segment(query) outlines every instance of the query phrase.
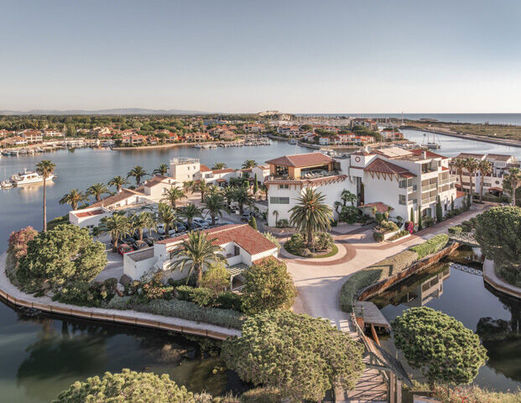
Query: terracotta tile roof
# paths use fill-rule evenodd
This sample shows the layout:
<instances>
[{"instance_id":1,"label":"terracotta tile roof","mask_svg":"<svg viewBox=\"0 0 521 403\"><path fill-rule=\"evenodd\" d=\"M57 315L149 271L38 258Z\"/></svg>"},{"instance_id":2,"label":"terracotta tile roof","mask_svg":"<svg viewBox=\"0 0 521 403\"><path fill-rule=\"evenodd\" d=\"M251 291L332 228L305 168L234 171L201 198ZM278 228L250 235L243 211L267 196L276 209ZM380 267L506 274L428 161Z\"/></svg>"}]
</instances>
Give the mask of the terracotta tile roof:
<instances>
[{"instance_id":1,"label":"terracotta tile roof","mask_svg":"<svg viewBox=\"0 0 521 403\"><path fill-rule=\"evenodd\" d=\"M143 195L139 192L130 190L130 189L123 188L120 192L114 195L107 197L104 199L98 202L96 202L90 205L90 207L106 207L114 204L136 195Z\"/></svg>"},{"instance_id":2,"label":"terracotta tile roof","mask_svg":"<svg viewBox=\"0 0 521 403\"><path fill-rule=\"evenodd\" d=\"M235 171L234 169L230 168L223 168L225 169L212 170L213 174L230 173Z\"/></svg>"},{"instance_id":3,"label":"terracotta tile roof","mask_svg":"<svg viewBox=\"0 0 521 403\"><path fill-rule=\"evenodd\" d=\"M365 172L370 172L386 174L395 175L399 175L400 177L411 178L417 176L412 173L406 169L395 164L386 161L379 158L375 158L367 167L363 168Z\"/></svg>"},{"instance_id":4,"label":"terracotta tile roof","mask_svg":"<svg viewBox=\"0 0 521 403\"><path fill-rule=\"evenodd\" d=\"M152 178L148 180L144 183L144 186L149 187L153 186L162 182L163 180L167 178L167 176L159 175L157 175Z\"/></svg>"},{"instance_id":5,"label":"terracotta tile roof","mask_svg":"<svg viewBox=\"0 0 521 403\"><path fill-rule=\"evenodd\" d=\"M471 158L481 159L485 157L485 154L469 153L461 153L454 158L458 159Z\"/></svg>"},{"instance_id":6,"label":"terracotta tile roof","mask_svg":"<svg viewBox=\"0 0 521 403\"><path fill-rule=\"evenodd\" d=\"M276 165L282 166L297 167L302 167L323 165L331 163L333 160L332 158L322 153L315 152L313 153L297 154L295 155L283 156L272 160L266 161L266 163Z\"/></svg>"},{"instance_id":7,"label":"terracotta tile roof","mask_svg":"<svg viewBox=\"0 0 521 403\"><path fill-rule=\"evenodd\" d=\"M388 205L382 202L371 202L373 203L368 203L360 207L365 208L376 208L376 211L380 213L384 213L393 208L389 206Z\"/></svg>"},{"instance_id":8,"label":"terracotta tile roof","mask_svg":"<svg viewBox=\"0 0 521 403\"><path fill-rule=\"evenodd\" d=\"M456 193L456 198L460 198L466 196L466 193L462 191L457 190Z\"/></svg>"},{"instance_id":9,"label":"terracotta tile roof","mask_svg":"<svg viewBox=\"0 0 521 403\"><path fill-rule=\"evenodd\" d=\"M438 158L447 159L448 157L438 154L428 150L420 149L413 149L415 150L410 150L411 153L418 156L422 154L424 151L426 154L427 158Z\"/></svg>"},{"instance_id":10,"label":"terracotta tile roof","mask_svg":"<svg viewBox=\"0 0 521 403\"><path fill-rule=\"evenodd\" d=\"M95 209L97 210L85 211L81 211L73 214L77 216L76 217L80 218L84 217L93 216L101 214L102 214L105 212L101 209Z\"/></svg>"},{"instance_id":11,"label":"terracotta tile roof","mask_svg":"<svg viewBox=\"0 0 521 403\"><path fill-rule=\"evenodd\" d=\"M200 172L208 172L212 170L207 166L203 164L200 164Z\"/></svg>"},{"instance_id":12,"label":"terracotta tile roof","mask_svg":"<svg viewBox=\"0 0 521 403\"><path fill-rule=\"evenodd\" d=\"M219 227L203 230L202 232L207 234L208 238L213 240L213 245L223 245L230 242L234 242L251 255L253 255L268 251L276 248L276 245L263 236L261 233L255 230L249 224L230 224ZM188 238L188 234L155 242L160 244L173 245L182 241Z\"/></svg>"},{"instance_id":13,"label":"terracotta tile roof","mask_svg":"<svg viewBox=\"0 0 521 403\"><path fill-rule=\"evenodd\" d=\"M511 157L512 159L512 155L500 154L487 154L487 159L490 159L498 161L502 161L507 162Z\"/></svg>"}]
</instances>

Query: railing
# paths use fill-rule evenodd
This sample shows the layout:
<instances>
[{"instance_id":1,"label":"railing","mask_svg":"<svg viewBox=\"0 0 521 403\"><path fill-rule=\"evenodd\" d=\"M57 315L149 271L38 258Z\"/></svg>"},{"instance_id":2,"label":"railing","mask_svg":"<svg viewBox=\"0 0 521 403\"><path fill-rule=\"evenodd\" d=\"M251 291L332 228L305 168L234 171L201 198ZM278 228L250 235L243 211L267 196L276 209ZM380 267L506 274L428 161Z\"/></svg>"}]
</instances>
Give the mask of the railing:
<instances>
[{"instance_id":1,"label":"railing","mask_svg":"<svg viewBox=\"0 0 521 403\"><path fill-rule=\"evenodd\" d=\"M428 191L436 189L437 185L436 183L430 183L432 184L422 185L422 193Z\"/></svg>"},{"instance_id":2,"label":"railing","mask_svg":"<svg viewBox=\"0 0 521 403\"><path fill-rule=\"evenodd\" d=\"M436 200L436 196L429 196L431 197L422 198L422 204L428 204L434 202Z\"/></svg>"}]
</instances>

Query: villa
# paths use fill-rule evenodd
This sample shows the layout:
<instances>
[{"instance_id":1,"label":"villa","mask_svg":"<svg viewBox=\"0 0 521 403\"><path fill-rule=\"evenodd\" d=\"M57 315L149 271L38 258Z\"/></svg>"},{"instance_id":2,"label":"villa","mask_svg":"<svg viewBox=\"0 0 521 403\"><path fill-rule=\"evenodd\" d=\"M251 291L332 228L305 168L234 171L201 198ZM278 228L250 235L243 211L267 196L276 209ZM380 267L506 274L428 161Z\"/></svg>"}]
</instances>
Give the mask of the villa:
<instances>
[{"instance_id":1,"label":"villa","mask_svg":"<svg viewBox=\"0 0 521 403\"><path fill-rule=\"evenodd\" d=\"M230 224L219 227L203 230L213 244L222 248L222 254L226 260L231 276L238 274L248 267L264 258L271 256L277 257L278 251L277 246L247 224ZM168 270L172 252L179 247L188 236L187 234L159 241L151 247L124 254L124 273L133 279L138 279L151 271ZM188 269L181 271L172 271L168 276L175 280L186 278L188 274Z\"/></svg>"}]
</instances>

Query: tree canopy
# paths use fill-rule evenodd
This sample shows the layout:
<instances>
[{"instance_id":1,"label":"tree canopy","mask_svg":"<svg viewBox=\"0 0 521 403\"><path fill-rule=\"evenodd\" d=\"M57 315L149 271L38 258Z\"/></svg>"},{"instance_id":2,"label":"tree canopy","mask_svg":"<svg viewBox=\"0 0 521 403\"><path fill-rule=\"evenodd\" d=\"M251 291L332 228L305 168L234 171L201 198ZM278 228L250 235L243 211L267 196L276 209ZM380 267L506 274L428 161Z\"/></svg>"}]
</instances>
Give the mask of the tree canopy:
<instances>
[{"instance_id":1,"label":"tree canopy","mask_svg":"<svg viewBox=\"0 0 521 403\"><path fill-rule=\"evenodd\" d=\"M77 281L90 281L102 271L107 262L104 244L94 241L90 235L88 229L82 228L69 224L62 224L44 233L41 233L28 243L27 254L20 259L17 274L17 278L23 289L29 292L41 291L46 285L53 290L57 290L68 282Z\"/></svg>"},{"instance_id":2,"label":"tree canopy","mask_svg":"<svg viewBox=\"0 0 521 403\"><path fill-rule=\"evenodd\" d=\"M128 369L123 369L121 373L114 373L106 372L101 378L97 376L88 378L85 382L78 381L69 386L69 388L60 393L54 403L60 403L111 402L109 403L126 402L154 402L175 403L179 402L188 403L194 403L202 401L197 396L190 392L183 386L178 386L166 373L160 376L153 373L132 371Z\"/></svg>"},{"instance_id":3,"label":"tree canopy","mask_svg":"<svg viewBox=\"0 0 521 403\"><path fill-rule=\"evenodd\" d=\"M432 385L435 382L454 384L469 384L477 375L480 367L484 365L487 359L486 349L480 343L479 337L459 321L445 313L426 307L415 307L407 310L392 322L394 337L396 346L403 351L405 357L411 366L419 369Z\"/></svg>"},{"instance_id":4,"label":"tree canopy","mask_svg":"<svg viewBox=\"0 0 521 403\"><path fill-rule=\"evenodd\" d=\"M324 398L326 391L336 386L340 386L347 390L353 389L364 368L362 360L363 346L353 339L349 335L334 328L329 322L306 315L298 315L288 311L272 311L252 316L245 321L240 338L229 339L223 343L222 354L227 366L236 371L243 380L249 382L279 389L283 397L294 401L311 400L316 401Z\"/></svg>"}]
</instances>

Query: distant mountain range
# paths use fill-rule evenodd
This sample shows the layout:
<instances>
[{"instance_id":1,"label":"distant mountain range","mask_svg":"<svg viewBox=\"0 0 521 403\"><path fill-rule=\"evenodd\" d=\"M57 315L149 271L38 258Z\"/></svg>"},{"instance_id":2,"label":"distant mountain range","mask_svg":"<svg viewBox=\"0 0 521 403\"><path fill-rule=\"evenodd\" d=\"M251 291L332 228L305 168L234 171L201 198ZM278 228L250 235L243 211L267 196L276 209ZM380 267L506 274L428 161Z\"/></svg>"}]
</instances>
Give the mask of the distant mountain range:
<instances>
[{"instance_id":1,"label":"distant mountain range","mask_svg":"<svg viewBox=\"0 0 521 403\"><path fill-rule=\"evenodd\" d=\"M142 115L163 114L167 115L200 114L205 114L205 112L189 110L167 109L157 109L135 108L115 108L113 109L87 110L77 109L79 110L34 110L24 111L4 110L0 110L0 115Z\"/></svg>"}]
</instances>

